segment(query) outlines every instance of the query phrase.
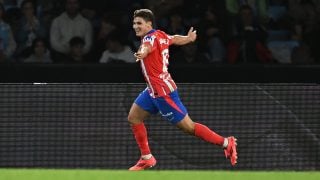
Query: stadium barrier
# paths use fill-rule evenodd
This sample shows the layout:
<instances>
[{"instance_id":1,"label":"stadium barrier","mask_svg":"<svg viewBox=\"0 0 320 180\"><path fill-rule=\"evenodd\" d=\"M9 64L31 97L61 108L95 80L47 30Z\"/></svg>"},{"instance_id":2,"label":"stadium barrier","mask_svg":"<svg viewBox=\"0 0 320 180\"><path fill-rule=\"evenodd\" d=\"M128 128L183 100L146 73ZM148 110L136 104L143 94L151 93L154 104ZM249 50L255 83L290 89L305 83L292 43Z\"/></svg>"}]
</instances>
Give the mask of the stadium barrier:
<instances>
[{"instance_id":1,"label":"stadium barrier","mask_svg":"<svg viewBox=\"0 0 320 180\"><path fill-rule=\"evenodd\" d=\"M139 152L127 121L127 113L134 99L145 87L145 83L49 83L0 83L0 167L81 168L125 169L134 164L139 156ZM320 170L319 158L320 146L320 85L316 83L178 83L180 96L194 121L203 123L224 136L235 135L238 139L239 163L235 169L252 170ZM152 151L159 161L155 169L230 169L230 162L224 158L223 149L198 140L194 137L186 135L160 117L152 116L146 122L149 132L149 141ZM55 76L62 77L56 71ZM68 76L64 81L68 82Z\"/></svg>"}]
</instances>

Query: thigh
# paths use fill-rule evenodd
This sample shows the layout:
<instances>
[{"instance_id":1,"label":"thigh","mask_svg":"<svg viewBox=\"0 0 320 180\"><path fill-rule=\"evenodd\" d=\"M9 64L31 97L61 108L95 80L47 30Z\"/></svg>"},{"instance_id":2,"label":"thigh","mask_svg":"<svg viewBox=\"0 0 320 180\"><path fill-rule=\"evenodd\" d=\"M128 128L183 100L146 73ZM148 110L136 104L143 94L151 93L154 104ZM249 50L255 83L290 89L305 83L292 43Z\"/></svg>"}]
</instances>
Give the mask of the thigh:
<instances>
[{"instance_id":1,"label":"thigh","mask_svg":"<svg viewBox=\"0 0 320 180\"><path fill-rule=\"evenodd\" d=\"M141 92L137 98L135 99L134 104L135 104L141 108L142 110L146 111L151 114L156 114L158 112L158 108L157 107L154 103L154 101L152 97L150 95L147 89L145 89L145 90Z\"/></svg>"},{"instance_id":2,"label":"thigh","mask_svg":"<svg viewBox=\"0 0 320 180\"><path fill-rule=\"evenodd\" d=\"M136 104L134 102L131 107L129 112L128 119L131 124L137 124L141 123L145 120L150 116L150 113L144 110Z\"/></svg>"},{"instance_id":3,"label":"thigh","mask_svg":"<svg viewBox=\"0 0 320 180\"><path fill-rule=\"evenodd\" d=\"M181 101L180 99L177 91L175 91L170 94L170 95L158 98L156 98L156 104L158 108L161 115L172 124L176 124L178 123L186 117L188 113L185 107Z\"/></svg>"}]
</instances>

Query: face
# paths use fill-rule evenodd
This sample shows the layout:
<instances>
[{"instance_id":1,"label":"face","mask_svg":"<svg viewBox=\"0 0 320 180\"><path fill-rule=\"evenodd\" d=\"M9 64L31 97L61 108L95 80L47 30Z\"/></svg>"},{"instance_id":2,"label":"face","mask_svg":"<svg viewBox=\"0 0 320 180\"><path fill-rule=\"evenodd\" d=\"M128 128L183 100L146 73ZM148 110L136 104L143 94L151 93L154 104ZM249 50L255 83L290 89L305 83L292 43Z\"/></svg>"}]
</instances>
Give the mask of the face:
<instances>
[{"instance_id":1,"label":"face","mask_svg":"<svg viewBox=\"0 0 320 180\"><path fill-rule=\"evenodd\" d=\"M116 43L112 40L108 40L106 43L106 48L111 52L115 52L116 50L115 51L116 47Z\"/></svg>"},{"instance_id":2,"label":"face","mask_svg":"<svg viewBox=\"0 0 320 180\"><path fill-rule=\"evenodd\" d=\"M79 44L80 45L76 45L73 47L71 47L71 52L72 56L81 57L84 53L84 46Z\"/></svg>"},{"instance_id":3,"label":"face","mask_svg":"<svg viewBox=\"0 0 320 180\"><path fill-rule=\"evenodd\" d=\"M139 17L135 17L133 21L133 28L136 34L136 36L141 37L145 36L151 29L152 31L152 23L148 21L148 22L143 19L144 18Z\"/></svg>"},{"instance_id":4,"label":"face","mask_svg":"<svg viewBox=\"0 0 320 180\"><path fill-rule=\"evenodd\" d=\"M251 25L253 21L252 12L250 9L245 9L241 11L241 16L242 20L245 25Z\"/></svg>"},{"instance_id":5,"label":"face","mask_svg":"<svg viewBox=\"0 0 320 180\"><path fill-rule=\"evenodd\" d=\"M67 0L66 3L66 12L70 15L74 15L78 13L79 8L79 4L78 0Z\"/></svg>"},{"instance_id":6,"label":"face","mask_svg":"<svg viewBox=\"0 0 320 180\"><path fill-rule=\"evenodd\" d=\"M101 31L106 32L104 33L108 33L115 29L116 26L113 24L109 22L104 22L104 20L101 24Z\"/></svg>"},{"instance_id":7,"label":"face","mask_svg":"<svg viewBox=\"0 0 320 180\"><path fill-rule=\"evenodd\" d=\"M171 16L170 19L171 23L176 25L180 25L182 22L182 17L181 16L176 14L176 15Z\"/></svg>"},{"instance_id":8,"label":"face","mask_svg":"<svg viewBox=\"0 0 320 180\"><path fill-rule=\"evenodd\" d=\"M29 3L26 3L22 9L23 9L23 14L24 12L25 16L33 16L34 10L33 4L31 2L27 2Z\"/></svg>"},{"instance_id":9,"label":"face","mask_svg":"<svg viewBox=\"0 0 320 180\"><path fill-rule=\"evenodd\" d=\"M41 41L38 41L35 46L34 53L35 51L35 54L40 56L41 55L45 54L46 48L45 44Z\"/></svg>"}]
</instances>

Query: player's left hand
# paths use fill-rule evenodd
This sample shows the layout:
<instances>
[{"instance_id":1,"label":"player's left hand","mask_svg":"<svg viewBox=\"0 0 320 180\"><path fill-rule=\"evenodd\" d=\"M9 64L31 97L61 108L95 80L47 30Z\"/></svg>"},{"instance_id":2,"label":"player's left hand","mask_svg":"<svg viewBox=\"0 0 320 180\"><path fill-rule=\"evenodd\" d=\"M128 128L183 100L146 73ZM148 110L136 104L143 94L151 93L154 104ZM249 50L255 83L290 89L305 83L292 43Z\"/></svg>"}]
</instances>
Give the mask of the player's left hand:
<instances>
[{"instance_id":1,"label":"player's left hand","mask_svg":"<svg viewBox=\"0 0 320 180\"><path fill-rule=\"evenodd\" d=\"M197 31L193 29L195 28L191 27L187 35L190 41L193 42L196 40L197 36Z\"/></svg>"}]
</instances>

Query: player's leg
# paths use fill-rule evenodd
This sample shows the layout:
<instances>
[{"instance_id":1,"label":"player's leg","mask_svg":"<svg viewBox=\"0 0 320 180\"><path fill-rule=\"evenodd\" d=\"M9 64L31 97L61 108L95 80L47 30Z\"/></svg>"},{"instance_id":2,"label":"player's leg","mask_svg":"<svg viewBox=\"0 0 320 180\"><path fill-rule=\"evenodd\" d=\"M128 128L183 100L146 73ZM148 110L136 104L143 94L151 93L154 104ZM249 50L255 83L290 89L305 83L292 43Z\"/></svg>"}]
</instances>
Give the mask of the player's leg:
<instances>
[{"instance_id":1,"label":"player's leg","mask_svg":"<svg viewBox=\"0 0 320 180\"><path fill-rule=\"evenodd\" d=\"M193 122L193 120L188 116L190 115L186 115L181 121L177 123L177 127L183 131L191 135L193 135L202 139L205 141L209 142L209 143L224 147L228 146L227 145L227 139L223 137L215 132L211 130L205 125L199 123Z\"/></svg>"},{"instance_id":2,"label":"player's leg","mask_svg":"<svg viewBox=\"0 0 320 180\"><path fill-rule=\"evenodd\" d=\"M135 103L133 103L130 109L128 116L128 121L130 124L131 125L135 125L143 123L145 119L146 120L150 115L151 114L140 107Z\"/></svg>"},{"instance_id":3,"label":"player's leg","mask_svg":"<svg viewBox=\"0 0 320 180\"><path fill-rule=\"evenodd\" d=\"M134 103L131 108L128 116L128 120L131 126L132 131L134 135L136 141L140 150L141 156L150 156L151 152L148 143L147 131L143 121L150 115L149 113L138 106L138 105Z\"/></svg>"},{"instance_id":4,"label":"player's leg","mask_svg":"<svg viewBox=\"0 0 320 180\"><path fill-rule=\"evenodd\" d=\"M235 138L231 137L227 138L223 137L210 129L205 125L199 123L195 123L189 116L185 107L180 99L177 91L174 91L168 96L157 98L157 105L163 117L164 117L170 122L175 125L183 131L191 135L193 135L203 140L212 144L218 145L224 148L225 150L226 157L230 157L232 165L234 165L237 159Z\"/></svg>"},{"instance_id":5,"label":"player's leg","mask_svg":"<svg viewBox=\"0 0 320 180\"><path fill-rule=\"evenodd\" d=\"M148 94L144 91L137 97L137 98L133 104L129 112L128 119L129 122L137 144L138 144L139 150L140 148L141 157L137 163L132 167L128 170L143 170L151 167L155 165L156 163L156 159L152 156L148 142L147 130L144 124L144 120L148 118L151 114L156 113L156 109L153 105L151 100Z\"/></svg>"},{"instance_id":6,"label":"player's leg","mask_svg":"<svg viewBox=\"0 0 320 180\"><path fill-rule=\"evenodd\" d=\"M193 122L191 118L187 115L181 120L181 121L177 123L177 127L183 131L191 135L193 135L207 142L223 147L224 149L225 154L226 158L230 158L232 166L233 164L234 166L237 162L236 140L233 136L225 138L215 132L207 127L207 126L202 124Z\"/></svg>"},{"instance_id":7,"label":"player's leg","mask_svg":"<svg viewBox=\"0 0 320 180\"><path fill-rule=\"evenodd\" d=\"M211 130L206 126L199 123L194 123L188 115L188 114L187 110L181 101L179 97L178 91L174 91L168 96L157 98L157 105L163 117L164 117L173 124L174 124L183 131L189 134L194 135L210 143L222 146L227 143L227 140L223 137L219 135Z\"/></svg>"}]
</instances>

